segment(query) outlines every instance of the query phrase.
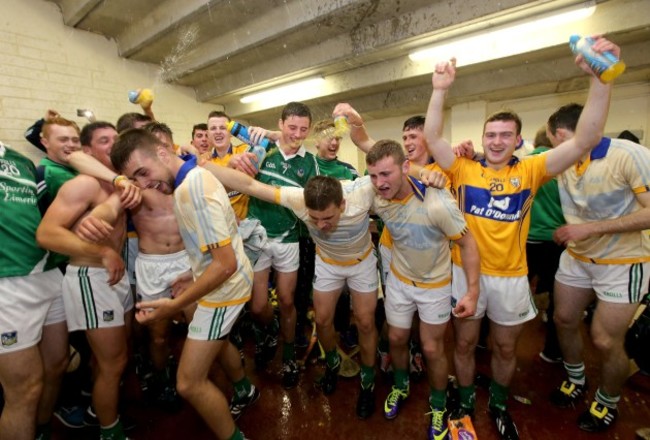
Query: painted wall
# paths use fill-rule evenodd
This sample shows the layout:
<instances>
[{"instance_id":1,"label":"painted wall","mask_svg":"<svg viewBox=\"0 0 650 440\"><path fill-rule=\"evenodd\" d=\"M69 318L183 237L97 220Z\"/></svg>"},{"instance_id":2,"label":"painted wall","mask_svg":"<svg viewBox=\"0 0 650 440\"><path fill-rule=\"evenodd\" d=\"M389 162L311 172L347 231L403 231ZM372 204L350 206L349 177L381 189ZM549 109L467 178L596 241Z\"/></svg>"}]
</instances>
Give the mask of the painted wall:
<instances>
[{"instance_id":1,"label":"painted wall","mask_svg":"<svg viewBox=\"0 0 650 440\"><path fill-rule=\"evenodd\" d=\"M66 27L56 4L39 0L0 0L2 14L0 30L0 140L10 145L34 159L41 157L41 153L24 140L23 131L50 108L58 110L62 116L75 121L82 127L87 121L76 116L76 109L92 109L99 120L115 122L122 113L141 111L140 107L129 102L127 96L128 90L146 87L153 88L155 96L153 109L157 119L168 124L174 132L176 143L189 143L193 124L207 121L207 114L216 107L196 102L194 91L190 88L172 86L159 82L157 66L119 59L116 44L99 35Z\"/></svg>"}]
</instances>

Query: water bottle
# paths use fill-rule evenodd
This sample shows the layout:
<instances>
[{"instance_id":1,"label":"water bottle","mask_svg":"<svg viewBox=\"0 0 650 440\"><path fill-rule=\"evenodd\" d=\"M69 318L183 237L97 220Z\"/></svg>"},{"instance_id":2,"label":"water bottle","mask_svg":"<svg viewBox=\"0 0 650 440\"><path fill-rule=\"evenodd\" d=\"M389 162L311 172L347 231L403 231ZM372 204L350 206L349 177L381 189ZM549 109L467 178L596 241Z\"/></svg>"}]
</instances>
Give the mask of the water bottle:
<instances>
[{"instance_id":1,"label":"water bottle","mask_svg":"<svg viewBox=\"0 0 650 440\"><path fill-rule=\"evenodd\" d=\"M334 120L334 136L338 137L342 137L346 135L350 132L350 126L348 121L345 116L337 116Z\"/></svg>"},{"instance_id":2,"label":"water bottle","mask_svg":"<svg viewBox=\"0 0 650 440\"><path fill-rule=\"evenodd\" d=\"M152 103L154 98L153 91L150 89L145 88L143 89L132 90L128 92L128 98L130 102L136 104L140 104L146 107Z\"/></svg>"},{"instance_id":3,"label":"water bottle","mask_svg":"<svg viewBox=\"0 0 650 440\"><path fill-rule=\"evenodd\" d=\"M230 121L227 125L227 129L229 130L231 134L247 144L252 145L248 131L248 128L244 125L234 121ZM276 146L272 141L265 137L259 142L259 146L264 147L262 148L266 151Z\"/></svg>"},{"instance_id":4,"label":"water bottle","mask_svg":"<svg viewBox=\"0 0 650 440\"><path fill-rule=\"evenodd\" d=\"M569 40L571 50L576 54L581 54L594 73L600 78L600 80L606 83L610 82L623 73L626 67L625 63L617 58L614 54L608 51L601 53L595 52L592 47L595 41L589 37L581 37L578 35L572 35Z\"/></svg>"},{"instance_id":5,"label":"water bottle","mask_svg":"<svg viewBox=\"0 0 650 440\"><path fill-rule=\"evenodd\" d=\"M262 139L258 145L253 145L251 142L247 127L244 125L234 121L231 121L226 125L231 134L250 146L247 152L251 152L255 154L257 158L256 166L258 169L265 157L267 151L276 145L266 137Z\"/></svg>"}]
</instances>

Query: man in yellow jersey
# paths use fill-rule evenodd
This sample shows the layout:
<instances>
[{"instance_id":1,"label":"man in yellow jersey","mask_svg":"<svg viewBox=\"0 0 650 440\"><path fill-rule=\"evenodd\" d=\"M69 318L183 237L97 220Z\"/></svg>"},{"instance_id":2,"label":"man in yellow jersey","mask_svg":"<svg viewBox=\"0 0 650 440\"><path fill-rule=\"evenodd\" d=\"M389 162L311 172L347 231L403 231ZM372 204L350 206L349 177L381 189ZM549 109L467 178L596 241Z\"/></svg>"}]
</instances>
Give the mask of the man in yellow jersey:
<instances>
[{"instance_id":1,"label":"man in yellow jersey","mask_svg":"<svg viewBox=\"0 0 650 440\"><path fill-rule=\"evenodd\" d=\"M486 313L491 322L491 332L494 343L491 363L493 376L490 386L489 410L502 439L519 439L518 431L506 408L508 389L516 368L516 344L525 323L535 317L536 311L528 286L525 246L530 220L529 214L532 201L537 189L550 177L563 171L596 146L602 133L608 110L611 85L604 85L593 77L585 112L577 125L576 136L543 155L539 155L520 161L512 156L521 138L521 121L513 112L500 112L488 117L484 125L483 136L484 159L480 161L456 157L447 141L442 139L444 98L455 77L455 58L450 61L438 64L432 77L433 91L425 122L425 134L431 152L437 163L447 172L460 207L478 243L481 256L481 294L474 319L455 321L456 337L455 357L461 402L460 413L473 413L475 397L473 382L475 367L474 352L479 332L480 320ZM454 301L460 299L465 292L465 276L458 266L461 261L459 253L454 250L452 257L454 263L453 276ZM598 50L619 50L616 46L601 38L597 46ZM576 60L585 72L592 72L579 56Z\"/></svg>"},{"instance_id":2,"label":"man in yellow jersey","mask_svg":"<svg viewBox=\"0 0 650 440\"><path fill-rule=\"evenodd\" d=\"M583 400L587 386L582 352L583 344L580 330L583 313L586 307L595 300L597 305L591 325L590 337L601 358L600 383L589 409L579 415L578 426L583 430L595 432L609 428L617 418L621 389L629 373L629 361L624 348L625 333L641 299L647 291L650 274L650 237L645 229L650 229L650 153L645 147L629 141L603 137L597 147L587 156L559 177L560 198L564 215L568 224L557 229L554 236L557 242L568 246L561 257L555 285L555 319L566 372L568 377L551 395L552 404L562 407L569 407ZM576 123L584 109L579 104L570 104L560 108L548 119L547 130L551 141L554 145L576 136Z\"/></svg>"},{"instance_id":3,"label":"man in yellow jersey","mask_svg":"<svg viewBox=\"0 0 650 440\"><path fill-rule=\"evenodd\" d=\"M228 166L233 155L240 155L244 153L248 150L249 146L244 143L233 147L231 142L232 138L227 126L231 119L226 113L219 111L212 111L208 117L208 140L210 147L208 160L220 166ZM228 195L236 215L239 220L245 219L248 212L248 196L232 190Z\"/></svg>"}]
</instances>

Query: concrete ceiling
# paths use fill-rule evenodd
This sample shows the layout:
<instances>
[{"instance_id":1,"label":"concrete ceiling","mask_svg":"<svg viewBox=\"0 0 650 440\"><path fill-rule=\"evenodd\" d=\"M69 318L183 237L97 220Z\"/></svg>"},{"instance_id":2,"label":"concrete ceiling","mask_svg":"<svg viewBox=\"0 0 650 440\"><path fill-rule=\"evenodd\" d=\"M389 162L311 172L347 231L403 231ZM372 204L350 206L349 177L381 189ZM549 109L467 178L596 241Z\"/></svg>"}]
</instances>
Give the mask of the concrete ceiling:
<instances>
[{"instance_id":1,"label":"concrete ceiling","mask_svg":"<svg viewBox=\"0 0 650 440\"><path fill-rule=\"evenodd\" d=\"M471 33L494 29L513 21L539 16L584 2L567 0L249 0L51 0L60 7L66 25L104 35L115 40L121 57L159 65L160 80L194 88L198 101L221 105L229 115L270 127L277 121L279 108L240 103L239 99L245 94L271 86L317 75L326 77L327 85L318 97L306 100L318 118L328 115L336 102L349 101L369 119L424 112L430 94L431 63L413 62L408 57L409 51ZM522 32L521 41L542 41L541 45L514 55L461 67L448 101L450 105L476 100L503 100L584 89L588 82L572 64L572 57L566 43L566 33L605 33L622 47L628 70L619 82L650 81L650 0L598 0L595 13L582 23L569 25L570 29ZM497 43L506 46L515 44L512 40ZM286 101L294 99L288 93Z\"/></svg>"}]
</instances>

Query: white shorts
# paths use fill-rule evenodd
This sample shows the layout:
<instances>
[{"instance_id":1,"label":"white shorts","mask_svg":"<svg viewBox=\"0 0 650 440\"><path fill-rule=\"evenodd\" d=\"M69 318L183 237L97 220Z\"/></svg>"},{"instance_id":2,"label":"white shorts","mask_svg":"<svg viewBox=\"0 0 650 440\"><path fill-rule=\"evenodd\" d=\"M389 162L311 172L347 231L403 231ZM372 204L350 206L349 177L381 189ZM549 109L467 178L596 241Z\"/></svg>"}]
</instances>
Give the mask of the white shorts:
<instances>
[{"instance_id":1,"label":"white shorts","mask_svg":"<svg viewBox=\"0 0 650 440\"><path fill-rule=\"evenodd\" d=\"M480 274L480 293L474 319L482 318L487 313L488 318L495 323L506 326L514 326L534 319L537 314L537 310L530 289L527 276L509 277L500 277ZM464 270L460 267L452 263L452 290L453 294L452 303L454 308L467 291L467 283Z\"/></svg>"},{"instance_id":2,"label":"white shorts","mask_svg":"<svg viewBox=\"0 0 650 440\"><path fill-rule=\"evenodd\" d=\"M300 263L299 256L299 243L282 243L280 239L279 238L268 239L257 261L254 266L254 272L260 272L268 269L272 267L279 272L288 273L297 271Z\"/></svg>"},{"instance_id":3,"label":"white shorts","mask_svg":"<svg viewBox=\"0 0 650 440\"><path fill-rule=\"evenodd\" d=\"M565 250L561 255L559 266L555 278L560 283L570 286L594 290L599 300L612 303L631 304L639 303L648 290L648 284L650 276L650 263L619 264L613 265L596 264L584 262L573 257Z\"/></svg>"},{"instance_id":4,"label":"white shorts","mask_svg":"<svg viewBox=\"0 0 650 440\"><path fill-rule=\"evenodd\" d=\"M135 264L137 301L149 301L162 298L171 298L172 289L171 284L177 277L191 269L188 255L186 249L172 254L158 255L139 253Z\"/></svg>"},{"instance_id":5,"label":"white shorts","mask_svg":"<svg viewBox=\"0 0 650 440\"><path fill-rule=\"evenodd\" d=\"M137 276L135 267L137 256L139 252L139 241L137 236L133 237L128 237L125 247L124 258L127 273L130 286L131 285L136 285Z\"/></svg>"},{"instance_id":6,"label":"white shorts","mask_svg":"<svg viewBox=\"0 0 650 440\"><path fill-rule=\"evenodd\" d=\"M130 286L126 273L116 285L108 286L108 274L105 268L68 265L63 285L63 295L68 326L69 331L116 327L124 325L124 314L133 308L133 297L130 292Z\"/></svg>"},{"instance_id":7,"label":"white shorts","mask_svg":"<svg viewBox=\"0 0 650 440\"><path fill-rule=\"evenodd\" d=\"M316 254L315 270L314 274L313 289L322 292L328 292L341 289L347 284L350 289L360 293L372 293L376 292L378 286L377 265L377 259L374 249L365 259L358 263L353 265L337 265L324 262L318 254Z\"/></svg>"},{"instance_id":8,"label":"white shorts","mask_svg":"<svg viewBox=\"0 0 650 440\"><path fill-rule=\"evenodd\" d=\"M379 249L381 265L380 272L381 270L381 278L382 284L386 285L388 277L391 271L390 267L392 259L392 248L389 248L381 244L378 244Z\"/></svg>"},{"instance_id":9,"label":"white shorts","mask_svg":"<svg viewBox=\"0 0 650 440\"><path fill-rule=\"evenodd\" d=\"M198 305L188 329L188 338L196 340L210 341L223 339L228 336L235 322L244 308L245 304L240 304L231 306L212 308Z\"/></svg>"},{"instance_id":10,"label":"white shorts","mask_svg":"<svg viewBox=\"0 0 650 440\"><path fill-rule=\"evenodd\" d=\"M61 290L61 294L56 297L51 303L47 313L46 320L44 325L47 326L60 323L61 322L65 322L66 320L65 308L62 294ZM62 286L63 279L63 275L61 275L61 282L60 286Z\"/></svg>"},{"instance_id":11,"label":"white shorts","mask_svg":"<svg viewBox=\"0 0 650 440\"><path fill-rule=\"evenodd\" d=\"M40 342L48 311L55 300L61 296L61 288L63 277L62 273L56 268L49 271L25 276L0 278L0 355L25 349L34 346Z\"/></svg>"},{"instance_id":12,"label":"white shorts","mask_svg":"<svg viewBox=\"0 0 650 440\"><path fill-rule=\"evenodd\" d=\"M413 316L417 310L421 321L431 325L443 324L449 321L451 313L451 288L450 284L437 288L427 288L410 285L403 282L391 274L387 280L384 307L388 324L394 327L405 329L411 328Z\"/></svg>"}]
</instances>

